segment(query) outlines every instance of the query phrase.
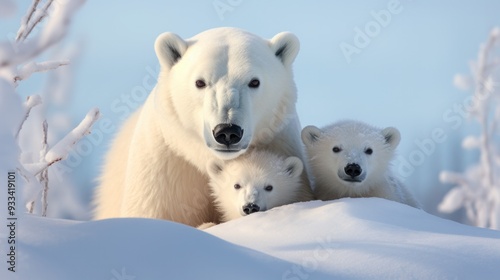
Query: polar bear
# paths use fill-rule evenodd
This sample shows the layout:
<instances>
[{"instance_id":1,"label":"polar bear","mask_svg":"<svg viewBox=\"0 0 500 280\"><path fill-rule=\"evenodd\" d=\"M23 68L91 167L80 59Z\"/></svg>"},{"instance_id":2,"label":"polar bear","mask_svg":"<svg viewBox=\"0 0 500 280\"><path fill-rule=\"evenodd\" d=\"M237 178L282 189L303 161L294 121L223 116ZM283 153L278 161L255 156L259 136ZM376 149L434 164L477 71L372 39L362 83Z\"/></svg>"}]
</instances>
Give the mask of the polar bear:
<instances>
[{"instance_id":1,"label":"polar bear","mask_svg":"<svg viewBox=\"0 0 500 280\"><path fill-rule=\"evenodd\" d=\"M310 165L310 171L314 181L313 186L315 197L322 200L328 200L346 197L378 197L400 202L417 208L421 206L408 190L392 173L390 169L390 164L396 148L400 141L400 132L394 127L379 129L365 123L349 120L334 123L321 129L314 126L308 126L303 129L301 135L302 140L305 145Z\"/></svg>"},{"instance_id":2,"label":"polar bear","mask_svg":"<svg viewBox=\"0 0 500 280\"><path fill-rule=\"evenodd\" d=\"M219 217L210 198L206 165L212 159L231 160L241 155L251 148L263 148L285 157L294 156L305 159L300 137L300 126L295 105L297 97L292 71L292 64L299 50L299 42L295 35L287 32L280 33L267 40L237 28L216 28L200 33L187 41L172 33L160 34L155 43L155 49L161 68L157 84L143 106L128 118L116 137L106 158L94 199L96 219L116 217L141 217L165 219L196 226L205 221L218 221ZM301 175L303 191L313 198L307 174L304 170Z\"/></svg>"},{"instance_id":3,"label":"polar bear","mask_svg":"<svg viewBox=\"0 0 500 280\"><path fill-rule=\"evenodd\" d=\"M209 183L217 209L222 214L221 221L225 222L260 211L265 211L275 207L302 201L304 196L301 179L301 175L303 171L303 163L298 157L292 156L285 158L268 151L251 151L231 161L223 161L215 158L206 165L210 180ZM214 223L201 225L199 228L205 228Z\"/></svg>"}]
</instances>

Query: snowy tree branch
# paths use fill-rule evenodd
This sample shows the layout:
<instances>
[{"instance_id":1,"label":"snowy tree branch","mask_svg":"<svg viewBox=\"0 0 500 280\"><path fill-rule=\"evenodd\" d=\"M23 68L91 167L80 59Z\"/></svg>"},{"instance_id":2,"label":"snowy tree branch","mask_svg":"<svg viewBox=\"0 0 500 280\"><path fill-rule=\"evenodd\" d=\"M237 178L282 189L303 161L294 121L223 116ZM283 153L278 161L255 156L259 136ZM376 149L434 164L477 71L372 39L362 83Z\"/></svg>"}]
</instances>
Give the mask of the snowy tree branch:
<instances>
[{"instance_id":1,"label":"snowy tree branch","mask_svg":"<svg viewBox=\"0 0 500 280\"><path fill-rule=\"evenodd\" d=\"M16 83L19 81L24 80L28 78L34 73L39 72L43 72L56 69L61 66L68 65L70 61L64 60L62 61L47 61L38 63L34 62L31 62L26 64L20 69L18 74L14 77L14 82Z\"/></svg>"},{"instance_id":2,"label":"snowy tree branch","mask_svg":"<svg viewBox=\"0 0 500 280\"><path fill-rule=\"evenodd\" d=\"M58 161L63 160L67 158L68 154L74 145L82 138L86 135L91 133L91 128L94 123L100 118L100 113L98 108L93 108L88 112L86 116L79 125L75 128L61 140L50 149L45 156L45 160L49 163Z\"/></svg>"},{"instance_id":3,"label":"snowy tree branch","mask_svg":"<svg viewBox=\"0 0 500 280\"><path fill-rule=\"evenodd\" d=\"M48 185L49 181L48 176L48 169L46 168L40 173L39 177L39 181L42 185L42 217L46 217L47 213L48 203L48 198L47 200L49 187ZM42 147L40 151L40 162L41 160L42 162L46 155L48 147L47 141L48 129L48 124L46 120L44 120L42 126L43 135L42 140Z\"/></svg>"},{"instance_id":4,"label":"snowy tree branch","mask_svg":"<svg viewBox=\"0 0 500 280\"><path fill-rule=\"evenodd\" d=\"M19 28L14 42L0 42L0 86L4 84L15 91L18 82L30 78L33 73L54 70L70 62L66 60L59 60L39 62L34 62L35 58L60 41L66 35L72 18L84 0L33 0L27 10L25 16L21 19ZM62 151L61 145L69 149L72 145L62 145L69 142L68 138L73 138L72 146L86 134L90 132L90 128L99 115L97 109L92 110L93 115L87 119L70 133L77 134L82 131L80 136L66 137L49 150L48 137L48 124L45 117L45 109L32 111L34 107L42 103L42 98L38 95L32 95L20 106L12 109L12 115L16 116L16 121L10 129L13 135L11 148L12 152L10 158L17 158L16 169L28 184L22 185L25 204L30 213L35 212L36 201L41 201L41 216L47 216L49 185L49 167L67 156L69 150L65 150L65 154L58 153L59 157L52 158L47 162L46 157L49 152ZM30 141L34 138L38 138L39 133L27 128L36 123L39 119L43 119L41 143ZM40 152L38 158L34 157L36 151ZM10 103L19 105L19 98L16 102ZM54 84L59 81L49 81Z\"/></svg>"},{"instance_id":5,"label":"snowy tree branch","mask_svg":"<svg viewBox=\"0 0 500 280\"><path fill-rule=\"evenodd\" d=\"M76 127L42 156L40 162L32 164L26 164L25 167L29 172L35 176L37 176L47 169L52 165L67 158L69 153L75 144L79 142L84 136L91 133L91 128L96 121L100 118L100 114L99 109L93 108L88 112L86 116L77 127Z\"/></svg>"},{"instance_id":6,"label":"snowy tree branch","mask_svg":"<svg viewBox=\"0 0 500 280\"><path fill-rule=\"evenodd\" d=\"M24 103L25 111L24 116L20 124L19 123L19 127L16 132L15 137L17 140L19 136L19 134L24 124L28 118L32 108L42 103L41 97L38 95L34 95L32 96L28 96L26 102Z\"/></svg>"},{"instance_id":7,"label":"snowy tree branch","mask_svg":"<svg viewBox=\"0 0 500 280\"><path fill-rule=\"evenodd\" d=\"M36 6L34 12L30 14L29 19L25 27L24 31L21 35L18 40L25 40L35 27L37 25L48 15L48 10L51 6L53 2L53 0L48 0L48 1L42 9L43 10L36 10ZM39 1L35 0L37 5Z\"/></svg>"},{"instance_id":8,"label":"snowy tree branch","mask_svg":"<svg viewBox=\"0 0 500 280\"><path fill-rule=\"evenodd\" d=\"M466 210L468 219L478 226L500 229L500 181L500 146L498 129L500 118L500 113L497 113L499 104L498 91L498 84L494 81L499 79L499 58L495 55L498 53L500 37L500 28L493 28L485 44L481 44L476 62L471 65L471 71L475 86L473 93L474 105L469 114L479 123L481 130L480 136L467 136L462 143L464 148L479 150L480 158L477 164L469 168L462 174L446 172L441 172L440 177L441 182L457 184L447 194L439 206L439 210L443 212L452 212L462 207ZM467 88L467 79L458 74L455 78L455 84L461 88Z\"/></svg>"},{"instance_id":9,"label":"snowy tree branch","mask_svg":"<svg viewBox=\"0 0 500 280\"><path fill-rule=\"evenodd\" d=\"M35 12L40 0L34 0L28 9L28 11L26 15L23 18L21 22L21 24L16 36L16 41L19 41L22 37L27 38L24 35L26 28L28 25L32 17Z\"/></svg>"},{"instance_id":10,"label":"snowy tree branch","mask_svg":"<svg viewBox=\"0 0 500 280\"><path fill-rule=\"evenodd\" d=\"M14 44L5 44L1 45L2 49L0 53L0 68L7 67L15 67L20 64L26 63L46 50L51 46L60 41L65 35L72 16L85 0L59 0L52 6L53 0L49 0L44 7L38 16L36 8L39 3L34 3L28 10L26 18L30 18L30 23L24 27L21 27L18 33L20 39ZM45 15L51 6L53 7L51 16L44 27L38 34L29 40L22 39L27 38L32 32L34 27L45 18ZM36 11L31 14L34 5Z\"/></svg>"}]
</instances>

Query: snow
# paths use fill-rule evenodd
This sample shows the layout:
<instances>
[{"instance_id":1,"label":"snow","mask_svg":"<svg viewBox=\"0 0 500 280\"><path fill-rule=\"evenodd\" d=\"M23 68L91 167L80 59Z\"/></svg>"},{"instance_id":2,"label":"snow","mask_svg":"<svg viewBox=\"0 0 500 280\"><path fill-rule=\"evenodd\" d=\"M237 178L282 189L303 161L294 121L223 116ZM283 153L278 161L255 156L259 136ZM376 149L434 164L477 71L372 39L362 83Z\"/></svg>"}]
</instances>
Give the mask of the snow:
<instances>
[{"instance_id":1,"label":"snow","mask_svg":"<svg viewBox=\"0 0 500 280\"><path fill-rule=\"evenodd\" d=\"M44 218L30 215L20 217L17 246L18 265L15 274L4 269L0 270L0 279L236 279L466 279L498 279L500 271L500 231L467 226L433 216L422 211L399 203L377 198L357 198L331 201L312 201L283 206L218 225L203 231L168 221L147 219L127 218L82 222ZM3 232L0 241L5 244Z\"/></svg>"},{"instance_id":2,"label":"snow","mask_svg":"<svg viewBox=\"0 0 500 280\"><path fill-rule=\"evenodd\" d=\"M39 157L41 133L40 124L46 117L47 103L64 107L64 96L59 94L67 91L68 78L61 75L50 81L49 89L41 95L33 95L23 104L16 90L17 83L30 77L33 73L55 69L69 62L62 56L43 62L34 62L39 56L58 43L67 33L72 18L84 1L50 0L42 2L34 0L26 17L22 19L16 42L0 42L0 111L4 118L0 118L0 180L6 182L7 171L17 171L18 219L16 237L16 272L9 272L6 267L7 230L0 230L0 251L5 258L0 270L0 279L274 279L323 279L340 278L363 279L427 279L431 278L448 279L464 278L497 279L500 272L500 232L458 224L432 216L420 210L382 199L345 199L327 202L315 201L284 206L212 227L203 231L172 222L160 220L129 218L82 222L46 218L20 213L27 201L29 207L41 207L42 186L34 175L51 171L51 209L75 207L79 202L65 191L73 189L57 175L57 164L48 169L49 165L66 158L73 145L87 133L99 116L98 109L92 109L79 126L51 148L46 154L42 148L43 159ZM500 226L500 214L487 221L488 212L500 213L500 190L494 187L488 193L482 189L457 186L442 204L443 211L455 210L470 202L465 198L476 197L477 205L465 209L470 216L478 214L480 225ZM480 86L479 92L496 93L495 76L475 73L474 80L467 76L457 76L454 84L463 89ZM479 168L473 167L464 174L443 173L441 177L458 184L476 178L488 178ZM0 0L0 17L15 13L16 3L10 0ZM467 147L485 146L477 140L482 138L469 137L463 144ZM479 55L476 72L486 68L487 56ZM491 32L491 37L499 37L500 29L496 28ZM486 44L480 52L485 53L491 45ZM45 17L44 26L34 28ZM491 174L500 174L499 170L491 168ZM0 214L5 220L6 210ZM498 108L494 116L500 116ZM498 130L498 124L490 126ZM51 125L51 134L56 127ZM70 73L65 66L64 73Z\"/></svg>"}]
</instances>

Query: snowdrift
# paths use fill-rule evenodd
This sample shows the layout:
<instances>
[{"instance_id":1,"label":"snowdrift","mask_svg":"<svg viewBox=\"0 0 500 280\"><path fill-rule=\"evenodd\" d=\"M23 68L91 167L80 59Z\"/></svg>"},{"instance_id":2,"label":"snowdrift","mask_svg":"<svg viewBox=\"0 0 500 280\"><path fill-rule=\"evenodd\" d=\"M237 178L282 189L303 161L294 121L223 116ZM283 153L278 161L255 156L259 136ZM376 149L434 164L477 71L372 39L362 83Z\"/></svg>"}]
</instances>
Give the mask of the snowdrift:
<instances>
[{"instance_id":1,"label":"snowdrift","mask_svg":"<svg viewBox=\"0 0 500 280\"><path fill-rule=\"evenodd\" d=\"M113 219L89 222L78 222L27 216L21 217L16 238L17 250L16 273L7 271L5 264L0 274L0 279L174 279L330 279L334 277L340 279L497 279L500 274L500 232L463 225L436 217L405 205L377 198L345 199L325 202L315 201L284 206L219 225L202 231L168 221L144 219ZM7 244L5 233L1 233L2 244Z\"/></svg>"}]
</instances>

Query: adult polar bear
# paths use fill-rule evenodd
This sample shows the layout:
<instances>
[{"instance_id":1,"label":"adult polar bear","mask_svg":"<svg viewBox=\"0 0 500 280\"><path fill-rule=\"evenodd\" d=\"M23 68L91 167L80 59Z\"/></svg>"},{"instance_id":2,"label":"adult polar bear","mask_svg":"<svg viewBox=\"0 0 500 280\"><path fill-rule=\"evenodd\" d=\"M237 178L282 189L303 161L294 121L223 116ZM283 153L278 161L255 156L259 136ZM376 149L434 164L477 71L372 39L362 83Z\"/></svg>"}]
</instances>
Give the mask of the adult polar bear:
<instances>
[{"instance_id":1,"label":"adult polar bear","mask_svg":"<svg viewBox=\"0 0 500 280\"><path fill-rule=\"evenodd\" d=\"M96 208L94 218L99 219L117 217L142 217L166 219L194 226L207 222L219 222L219 215L211 202L206 167L208 161L216 158L227 160L235 158L252 148L267 149L284 157L295 156L305 160L300 135L300 126L295 106L297 96L292 71L292 64L299 50L299 41L293 34L285 32L277 34L269 41L237 28L216 28L201 33L186 41L172 33L164 33L157 38L154 47L161 66L158 83L142 107L128 119L114 141L107 157L94 201ZM305 169L302 175L303 200L309 200L313 198Z\"/></svg>"}]
</instances>

